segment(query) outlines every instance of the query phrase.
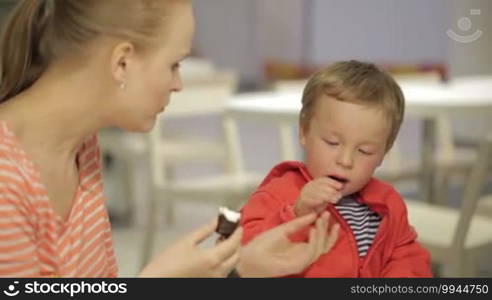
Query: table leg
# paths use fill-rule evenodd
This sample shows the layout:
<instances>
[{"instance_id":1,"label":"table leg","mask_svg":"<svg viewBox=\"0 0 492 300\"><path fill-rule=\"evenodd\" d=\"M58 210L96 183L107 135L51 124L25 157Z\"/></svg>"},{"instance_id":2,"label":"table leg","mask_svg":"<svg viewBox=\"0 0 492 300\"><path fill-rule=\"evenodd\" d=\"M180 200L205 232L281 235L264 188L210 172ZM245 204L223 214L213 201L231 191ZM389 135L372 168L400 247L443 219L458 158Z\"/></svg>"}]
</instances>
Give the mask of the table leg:
<instances>
[{"instance_id":1,"label":"table leg","mask_svg":"<svg viewBox=\"0 0 492 300\"><path fill-rule=\"evenodd\" d=\"M228 151L228 160L227 167L229 171L237 175L244 171L244 162L242 150L240 143L240 139L238 127L235 118L228 114L225 114L222 119L225 138L227 143Z\"/></svg>"},{"instance_id":2,"label":"table leg","mask_svg":"<svg viewBox=\"0 0 492 300\"><path fill-rule=\"evenodd\" d=\"M279 125L279 129L281 152L281 156L282 160L286 161L287 160L294 160L295 158L292 130L292 123L288 122L281 122Z\"/></svg>"},{"instance_id":3,"label":"table leg","mask_svg":"<svg viewBox=\"0 0 492 300\"><path fill-rule=\"evenodd\" d=\"M426 202L431 203L435 201L435 187L434 183L435 177L435 161L434 152L436 141L436 123L434 118L424 118L422 126L422 134L421 157L421 169L420 190L421 196L419 197Z\"/></svg>"}]
</instances>

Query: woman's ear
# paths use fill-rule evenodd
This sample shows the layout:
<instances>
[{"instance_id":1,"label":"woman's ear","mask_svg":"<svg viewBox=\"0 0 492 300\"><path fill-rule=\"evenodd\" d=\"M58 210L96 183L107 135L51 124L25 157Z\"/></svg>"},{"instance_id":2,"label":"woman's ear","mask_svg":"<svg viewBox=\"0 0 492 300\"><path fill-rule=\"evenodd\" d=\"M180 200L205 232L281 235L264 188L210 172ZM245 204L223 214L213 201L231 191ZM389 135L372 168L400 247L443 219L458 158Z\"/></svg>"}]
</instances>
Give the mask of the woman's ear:
<instances>
[{"instance_id":1,"label":"woman's ear","mask_svg":"<svg viewBox=\"0 0 492 300\"><path fill-rule=\"evenodd\" d=\"M132 43L127 42L123 42L116 45L113 50L111 57L111 71L113 78L117 84L124 86L128 77L127 73L131 66L135 53L135 49Z\"/></svg>"}]
</instances>

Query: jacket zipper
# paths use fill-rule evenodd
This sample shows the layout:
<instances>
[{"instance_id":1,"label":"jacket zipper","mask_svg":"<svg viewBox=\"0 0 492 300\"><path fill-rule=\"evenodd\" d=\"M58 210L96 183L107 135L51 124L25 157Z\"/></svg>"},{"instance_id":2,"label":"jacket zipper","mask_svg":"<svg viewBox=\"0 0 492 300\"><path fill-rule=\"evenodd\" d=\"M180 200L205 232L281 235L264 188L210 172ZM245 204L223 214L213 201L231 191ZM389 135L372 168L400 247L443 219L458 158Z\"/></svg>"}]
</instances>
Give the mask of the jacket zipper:
<instances>
[{"instance_id":1,"label":"jacket zipper","mask_svg":"<svg viewBox=\"0 0 492 300\"><path fill-rule=\"evenodd\" d=\"M355 247L355 258L357 270L357 277L360 277L361 271L366 267L375 248L376 248L382 243L383 239L387 232L386 230L382 231L383 220L386 216L382 217L381 221L379 225L378 230L372 243L366 255L362 259L359 255L359 253L356 239L351 228L345 220L339 213L333 205L328 206L330 213L335 215L341 225L345 227L343 228L348 231Z\"/></svg>"},{"instance_id":2,"label":"jacket zipper","mask_svg":"<svg viewBox=\"0 0 492 300\"><path fill-rule=\"evenodd\" d=\"M361 272L361 271L366 268L368 263L370 260L372 253L376 250L372 250L378 247L382 242L387 233L387 230L382 231L383 220L384 219L382 219L379 225L379 227L373 242L366 255L364 258L360 258L360 263L359 276ZM388 219L384 220L385 221Z\"/></svg>"},{"instance_id":3,"label":"jacket zipper","mask_svg":"<svg viewBox=\"0 0 492 300\"><path fill-rule=\"evenodd\" d=\"M354 260L356 264L356 274L358 278L360 274L360 260L359 256L357 243L354 235L352 230L348 224L345 220L339 213L334 206L334 205L330 204L328 207L329 211L336 217L338 222L342 225L347 232L349 232L350 237L353 242L352 245L353 247L355 244L355 251L353 251L353 255L355 252L355 258Z\"/></svg>"}]
</instances>

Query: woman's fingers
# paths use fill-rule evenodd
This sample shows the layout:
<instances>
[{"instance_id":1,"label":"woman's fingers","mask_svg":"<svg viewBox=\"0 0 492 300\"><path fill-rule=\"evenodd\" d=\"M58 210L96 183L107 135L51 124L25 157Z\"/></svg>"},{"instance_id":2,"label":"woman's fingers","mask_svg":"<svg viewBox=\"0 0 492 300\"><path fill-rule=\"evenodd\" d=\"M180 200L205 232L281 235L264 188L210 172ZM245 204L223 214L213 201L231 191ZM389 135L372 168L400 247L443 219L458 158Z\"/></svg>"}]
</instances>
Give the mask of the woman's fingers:
<instances>
[{"instance_id":1,"label":"woman's fingers","mask_svg":"<svg viewBox=\"0 0 492 300\"><path fill-rule=\"evenodd\" d=\"M309 257L308 263L304 268L306 267L316 260L316 254L318 246L318 237L315 228L311 228L309 232L309 239L307 247L308 259Z\"/></svg>"},{"instance_id":2,"label":"woman's fingers","mask_svg":"<svg viewBox=\"0 0 492 300\"><path fill-rule=\"evenodd\" d=\"M222 263L221 270L221 274L219 274L223 277L227 276L236 266L238 263L240 258L240 254L239 250L235 252L235 253Z\"/></svg>"},{"instance_id":3,"label":"woman's fingers","mask_svg":"<svg viewBox=\"0 0 492 300\"><path fill-rule=\"evenodd\" d=\"M214 218L213 220L199 228L190 234L189 237L191 240L193 244L198 244L202 242L215 232L215 230L217 226L217 222L218 222L217 218Z\"/></svg>"},{"instance_id":4,"label":"woman's fingers","mask_svg":"<svg viewBox=\"0 0 492 300\"><path fill-rule=\"evenodd\" d=\"M330 215L328 212L324 212L317 220L314 228L311 228L308 244L308 252L313 261L317 259L322 255L328 252L333 247L337 240L340 226L339 224L335 224L328 230Z\"/></svg>"},{"instance_id":5,"label":"woman's fingers","mask_svg":"<svg viewBox=\"0 0 492 300\"><path fill-rule=\"evenodd\" d=\"M331 250L331 249L335 244L338 238L340 227L340 226L338 223L333 225L332 226L328 235L328 238L326 239L324 253L326 253Z\"/></svg>"},{"instance_id":6,"label":"woman's fingers","mask_svg":"<svg viewBox=\"0 0 492 300\"><path fill-rule=\"evenodd\" d=\"M241 243L242 235L243 230L242 227L238 227L230 237L216 246L210 250L214 252L220 262L228 259L236 253L240 247Z\"/></svg>"},{"instance_id":7,"label":"woman's fingers","mask_svg":"<svg viewBox=\"0 0 492 300\"><path fill-rule=\"evenodd\" d=\"M316 259L323 253L325 241L326 239L326 217L319 217L316 222L316 238L317 238L315 255L314 259ZM325 216L324 212L322 216Z\"/></svg>"},{"instance_id":8,"label":"woman's fingers","mask_svg":"<svg viewBox=\"0 0 492 300\"><path fill-rule=\"evenodd\" d=\"M276 230L280 231L282 236L289 236L295 233L309 225L313 223L316 219L316 214L312 213L299 217L293 220L283 224L271 230Z\"/></svg>"}]
</instances>

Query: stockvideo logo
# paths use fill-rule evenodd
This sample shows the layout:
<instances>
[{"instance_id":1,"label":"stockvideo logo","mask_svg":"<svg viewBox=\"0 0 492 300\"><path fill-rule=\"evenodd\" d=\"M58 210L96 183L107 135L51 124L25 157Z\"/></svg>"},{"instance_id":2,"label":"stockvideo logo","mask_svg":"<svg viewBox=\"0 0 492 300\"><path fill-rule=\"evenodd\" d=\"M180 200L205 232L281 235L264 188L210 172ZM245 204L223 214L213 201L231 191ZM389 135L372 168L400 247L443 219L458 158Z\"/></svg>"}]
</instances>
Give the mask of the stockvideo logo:
<instances>
[{"instance_id":1,"label":"stockvideo logo","mask_svg":"<svg viewBox=\"0 0 492 300\"><path fill-rule=\"evenodd\" d=\"M18 281L14 281L14 284L10 284L7 289L3 291L5 295L10 296L10 297L17 296L20 292L20 291L16 289L16 285L20 282Z\"/></svg>"},{"instance_id":2,"label":"stockvideo logo","mask_svg":"<svg viewBox=\"0 0 492 300\"><path fill-rule=\"evenodd\" d=\"M463 43L469 43L473 42L477 40L482 36L483 32L479 29L474 32L470 34L462 34L456 33L451 29L446 31L446 34L452 39L458 42ZM472 22L470 18L466 17L461 17L457 23L458 27L462 32L466 33L470 30L472 26ZM481 9L470 9L470 15L472 16L481 15Z\"/></svg>"}]
</instances>

